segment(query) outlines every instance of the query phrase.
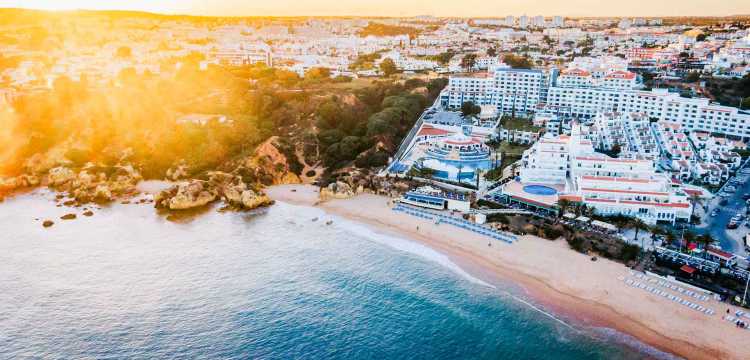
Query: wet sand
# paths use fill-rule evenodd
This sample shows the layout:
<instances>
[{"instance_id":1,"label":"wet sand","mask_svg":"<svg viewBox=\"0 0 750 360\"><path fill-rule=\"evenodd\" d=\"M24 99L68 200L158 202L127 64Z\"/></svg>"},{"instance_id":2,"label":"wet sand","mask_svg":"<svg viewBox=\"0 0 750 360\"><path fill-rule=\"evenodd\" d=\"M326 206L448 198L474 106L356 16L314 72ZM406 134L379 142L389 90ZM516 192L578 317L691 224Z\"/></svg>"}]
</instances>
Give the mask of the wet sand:
<instances>
[{"instance_id":1,"label":"wet sand","mask_svg":"<svg viewBox=\"0 0 750 360\"><path fill-rule=\"evenodd\" d=\"M620 279L630 276L629 269L622 264L600 258L592 262L590 257L571 250L564 240L551 241L532 236L523 236L513 244L507 244L446 224L436 225L432 222L391 210L391 198L366 194L347 199L318 203L317 188L304 185L285 185L270 188L267 192L273 199L299 205L317 206L331 213L418 241L446 254L459 264L482 276L508 280L520 286L534 300L554 312L587 325L608 327L630 335L643 342L664 351L689 359L750 359L750 348L743 345L750 337L750 331L737 329L734 324L723 319L728 305L711 300L698 303L716 311L715 315L707 315L641 289L628 286Z\"/></svg>"}]
</instances>

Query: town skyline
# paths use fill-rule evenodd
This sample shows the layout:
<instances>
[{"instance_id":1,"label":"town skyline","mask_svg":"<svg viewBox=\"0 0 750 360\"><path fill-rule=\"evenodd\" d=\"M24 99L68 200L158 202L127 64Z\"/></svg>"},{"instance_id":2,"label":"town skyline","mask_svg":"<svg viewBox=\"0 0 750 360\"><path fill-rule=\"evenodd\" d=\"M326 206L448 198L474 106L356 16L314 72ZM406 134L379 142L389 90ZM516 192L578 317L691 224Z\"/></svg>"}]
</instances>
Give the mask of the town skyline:
<instances>
[{"instance_id":1,"label":"town skyline","mask_svg":"<svg viewBox=\"0 0 750 360\"><path fill-rule=\"evenodd\" d=\"M142 0L128 1L115 0L104 3L87 0L60 1L44 0L21 1L17 0L0 0L0 8L21 8L46 10L129 10L178 15L225 16L349 16L407 17L423 15L442 17L472 17L491 18L512 15L534 15L578 17L635 17L639 16L658 17L702 16L734 16L750 14L750 3L739 1L723 1L718 3L701 0L651 2L640 0L617 4L605 4L592 0L574 0L563 3L547 0L536 1L532 4L518 0L504 1L493 5L474 0L468 0L459 4L443 1L434 2L429 5L399 2L394 0L387 0L376 3L366 3L350 0L335 1L331 0L303 1L281 0L271 3L247 2L232 0L213 2L202 0L174 1L146 1Z\"/></svg>"}]
</instances>

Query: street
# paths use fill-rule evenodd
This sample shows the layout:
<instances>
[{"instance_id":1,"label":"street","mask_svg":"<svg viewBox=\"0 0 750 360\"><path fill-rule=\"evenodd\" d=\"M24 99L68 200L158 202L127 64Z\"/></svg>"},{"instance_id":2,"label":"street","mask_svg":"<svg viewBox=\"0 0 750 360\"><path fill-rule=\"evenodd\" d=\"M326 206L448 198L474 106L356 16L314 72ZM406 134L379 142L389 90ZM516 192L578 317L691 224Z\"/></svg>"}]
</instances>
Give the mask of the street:
<instances>
[{"instance_id":1,"label":"street","mask_svg":"<svg viewBox=\"0 0 750 360\"><path fill-rule=\"evenodd\" d=\"M745 226L746 220L742 222L737 229L731 230L726 227L732 217L738 213L745 215L746 209L745 200L741 197L746 193L750 193L750 182L747 181L750 176L738 172L737 178L740 180L740 184L736 186L737 190L727 197L727 204L723 205L719 205L722 198L717 195L708 205L709 207L706 215L701 219L708 224L696 229L696 233L700 234L707 233L720 243L720 245L724 250L731 251L742 256L747 256L744 246L744 236L750 229ZM719 208L719 213L714 218L709 215L714 208Z\"/></svg>"}]
</instances>

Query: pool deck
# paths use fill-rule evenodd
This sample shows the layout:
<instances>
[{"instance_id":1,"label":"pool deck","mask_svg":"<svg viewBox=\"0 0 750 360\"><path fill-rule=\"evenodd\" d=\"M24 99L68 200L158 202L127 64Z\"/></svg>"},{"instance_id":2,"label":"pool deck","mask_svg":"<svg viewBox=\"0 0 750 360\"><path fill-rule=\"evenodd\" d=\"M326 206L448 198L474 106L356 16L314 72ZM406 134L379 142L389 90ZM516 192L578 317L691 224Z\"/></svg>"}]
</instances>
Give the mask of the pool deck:
<instances>
[{"instance_id":1,"label":"pool deck","mask_svg":"<svg viewBox=\"0 0 750 360\"><path fill-rule=\"evenodd\" d=\"M558 198L558 194L562 193L565 189L564 185L560 184L545 184L523 183L516 181L511 181L503 186L502 193L511 197L514 199L535 204L539 204L548 207L554 206L557 202ZM524 191L524 186L535 185L548 187L556 190L558 192L553 195L544 195L534 194Z\"/></svg>"}]
</instances>

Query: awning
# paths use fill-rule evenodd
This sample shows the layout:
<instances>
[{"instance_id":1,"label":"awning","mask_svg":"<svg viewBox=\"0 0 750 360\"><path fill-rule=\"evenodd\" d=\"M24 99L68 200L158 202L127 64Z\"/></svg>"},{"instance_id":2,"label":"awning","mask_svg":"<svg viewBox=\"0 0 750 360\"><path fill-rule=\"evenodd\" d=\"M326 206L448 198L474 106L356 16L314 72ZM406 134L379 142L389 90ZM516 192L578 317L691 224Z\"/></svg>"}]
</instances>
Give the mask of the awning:
<instances>
[{"instance_id":1,"label":"awning","mask_svg":"<svg viewBox=\"0 0 750 360\"><path fill-rule=\"evenodd\" d=\"M576 218L576 215L572 213L565 213L563 216L564 218L572 220Z\"/></svg>"},{"instance_id":2,"label":"awning","mask_svg":"<svg viewBox=\"0 0 750 360\"><path fill-rule=\"evenodd\" d=\"M688 274L692 274L694 273L696 269L688 265L684 265L679 269L681 270Z\"/></svg>"},{"instance_id":3,"label":"awning","mask_svg":"<svg viewBox=\"0 0 750 360\"><path fill-rule=\"evenodd\" d=\"M582 222L589 222L591 219L588 217L584 216L580 216L575 220Z\"/></svg>"},{"instance_id":4,"label":"awning","mask_svg":"<svg viewBox=\"0 0 750 360\"><path fill-rule=\"evenodd\" d=\"M594 226L611 231L617 231L618 229L616 226L602 221L596 220L594 220L591 224Z\"/></svg>"}]
</instances>

